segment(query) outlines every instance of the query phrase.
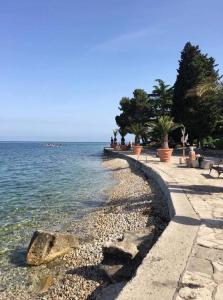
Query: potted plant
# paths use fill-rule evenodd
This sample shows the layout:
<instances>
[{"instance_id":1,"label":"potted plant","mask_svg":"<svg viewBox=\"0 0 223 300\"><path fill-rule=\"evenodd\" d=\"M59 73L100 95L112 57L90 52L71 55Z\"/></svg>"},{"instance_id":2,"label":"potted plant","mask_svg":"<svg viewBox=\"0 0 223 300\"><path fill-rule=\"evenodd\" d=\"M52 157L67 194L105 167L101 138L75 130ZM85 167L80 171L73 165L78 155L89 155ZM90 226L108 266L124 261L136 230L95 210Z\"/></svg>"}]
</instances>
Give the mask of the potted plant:
<instances>
[{"instance_id":1,"label":"potted plant","mask_svg":"<svg viewBox=\"0 0 223 300\"><path fill-rule=\"evenodd\" d=\"M125 137L127 133L127 130L124 128L120 127L119 129L119 133L121 136L121 150L125 151L126 149L127 151L127 145L125 145Z\"/></svg>"},{"instance_id":2,"label":"potted plant","mask_svg":"<svg viewBox=\"0 0 223 300\"><path fill-rule=\"evenodd\" d=\"M112 149L114 146L114 142L113 137L111 137L111 140L110 145Z\"/></svg>"},{"instance_id":3,"label":"potted plant","mask_svg":"<svg viewBox=\"0 0 223 300\"><path fill-rule=\"evenodd\" d=\"M160 161L163 162L167 162L169 161L172 154L173 150L172 148L169 148L168 139L168 134L172 131L182 126L182 125L174 123L173 118L172 118L169 116L162 116L156 121L158 122L152 122L148 125L154 129L152 130L159 132L161 137L161 148L157 150L158 152L158 156L160 157Z\"/></svg>"},{"instance_id":4,"label":"potted plant","mask_svg":"<svg viewBox=\"0 0 223 300\"><path fill-rule=\"evenodd\" d=\"M135 143L133 147L133 154L138 155L140 155L143 147L140 144L140 139L142 136L146 131L146 129L144 125L139 123L134 123L128 128L129 132L135 135Z\"/></svg>"},{"instance_id":5,"label":"potted plant","mask_svg":"<svg viewBox=\"0 0 223 300\"><path fill-rule=\"evenodd\" d=\"M113 131L114 137L113 142L114 140L114 144L113 148L115 149L117 146L117 141L118 129L114 129Z\"/></svg>"}]
</instances>

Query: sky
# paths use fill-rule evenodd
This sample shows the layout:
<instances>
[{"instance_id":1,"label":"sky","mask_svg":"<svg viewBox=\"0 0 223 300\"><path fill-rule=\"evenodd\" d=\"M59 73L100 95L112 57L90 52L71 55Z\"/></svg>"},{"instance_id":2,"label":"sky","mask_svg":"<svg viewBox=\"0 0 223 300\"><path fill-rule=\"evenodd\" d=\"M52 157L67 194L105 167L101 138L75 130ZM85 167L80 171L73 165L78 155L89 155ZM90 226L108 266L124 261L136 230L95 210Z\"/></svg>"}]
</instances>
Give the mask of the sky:
<instances>
[{"instance_id":1,"label":"sky","mask_svg":"<svg viewBox=\"0 0 223 300\"><path fill-rule=\"evenodd\" d=\"M219 0L111 0L107 1L103 0L0 0L0 141L109 141L113 129L117 127L114 118L119 113L118 106L121 97L126 96L131 97L134 89L139 88L151 91L155 79L160 78L170 85L174 84L181 51L187 41L199 45L202 51L215 58L223 75L223 28L222 23L223 1Z\"/></svg>"}]
</instances>

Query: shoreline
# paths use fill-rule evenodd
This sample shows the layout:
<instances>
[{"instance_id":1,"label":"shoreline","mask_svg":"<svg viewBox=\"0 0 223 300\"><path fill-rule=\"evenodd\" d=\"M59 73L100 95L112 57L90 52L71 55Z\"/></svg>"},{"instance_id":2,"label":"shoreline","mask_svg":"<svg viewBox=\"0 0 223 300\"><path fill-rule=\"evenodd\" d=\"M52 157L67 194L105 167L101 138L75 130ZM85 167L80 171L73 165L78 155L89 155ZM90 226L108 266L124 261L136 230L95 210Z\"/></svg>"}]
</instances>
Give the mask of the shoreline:
<instances>
[{"instance_id":1,"label":"shoreline","mask_svg":"<svg viewBox=\"0 0 223 300\"><path fill-rule=\"evenodd\" d=\"M103 244L108 241L115 241L122 238L124 232L133 231L154 225L156 240L167 224L167 210L164 204L163 195L155 183L151 180L146 179L142 172L131 166L126 160L117 158L107 158L103 160L102 165L112 172L113 177L116 181L115 185L102 192L107 195L107 198L100 208L94 210L79 221L73 223L69 231L80 236L81 240L81 244L80 248L45 266L30 268L30 286L24 290L18 288L14 295L9 293L3 299L7 299L11 296L20 299L94 299L103 291L103 287L108 287L111 283L99 266L103 258L102 249ZM53 280L53 283L45 293L39 293L45 279L45 283L50 276Z\"/></svg>"}]
</instances>

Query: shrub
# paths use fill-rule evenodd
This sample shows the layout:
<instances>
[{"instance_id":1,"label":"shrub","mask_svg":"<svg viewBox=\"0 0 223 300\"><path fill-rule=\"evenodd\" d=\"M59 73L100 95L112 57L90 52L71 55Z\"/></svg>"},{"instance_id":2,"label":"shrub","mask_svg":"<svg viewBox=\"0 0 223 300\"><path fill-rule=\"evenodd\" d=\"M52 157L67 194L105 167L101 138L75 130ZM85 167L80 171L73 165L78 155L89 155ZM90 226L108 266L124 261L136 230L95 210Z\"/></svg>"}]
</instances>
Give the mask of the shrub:
<instances>
[{"instance_id":1,"label":"shrub","mask_svg":"<svg viewBox=\"0 0 223 300\"><path fill-rule=\"evenodd\" d=\"M209 137L203 139L202 141L202 145L204 149L214 149L216 148L215 141L216 143L216 139L214 139L210 136L207 136Z\"/></svg>"},{"instance_id":2,"label":"shrub","mask_svg":"<svg viewBox=\"0 0 223 300\"><path fill-rule=\"evenodd\" d=\"M216 139L215 144L216 149L223 150L223 138L219 139Z\"/></svg>"}]
</instances>

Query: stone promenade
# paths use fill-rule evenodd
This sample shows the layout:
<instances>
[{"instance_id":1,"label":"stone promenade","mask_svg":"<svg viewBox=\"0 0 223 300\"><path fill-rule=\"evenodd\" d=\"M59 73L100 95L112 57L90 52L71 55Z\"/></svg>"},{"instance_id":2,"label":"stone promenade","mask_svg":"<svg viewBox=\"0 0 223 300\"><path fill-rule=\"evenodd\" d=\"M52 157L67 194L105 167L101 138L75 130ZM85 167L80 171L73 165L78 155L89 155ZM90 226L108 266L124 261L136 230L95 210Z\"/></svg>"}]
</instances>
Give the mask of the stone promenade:
<instances>
[{"instance_id":1,"label":"stone promenade","mask_svg":"<svg viewBox=\"0 0 223 300\"><path fill-rule=\"evenodd\" d=\"M209 170L188 168L178 163L179 157L172 157L171 163L161 163L158 159L146 154L142 154L139 159L143 166L147 166L158 173L167 183L170 194L177 196L183 194L187 199L197 217L189 217L181 213L177 217L174 221L186 226L182 227L182 229L186 227L190 231L192 226L197 229L190 233L195 236L192 243L187 246L191 248L186 260L182 257L183 271L179 276L178 283L172 298L167 293L165 298L159 300L173 299L180 300L194 299L201 300L223 300L223 176L217 179L217 173L213 170L211 175L209 175ZM140 277L140 273L143 274L143 265L134 279L126 287L121 293L118 299L146 299L150 300L159 299L159 297L152 294L145 296L143 292L144 287L139 288L138 295L136 290L142 279L137 280L137 276ZM181 259L181 255L177 255L176 262ZM161 287L165 288L165 283L162 282ZM136 159L136 156L128 155L130 157ZM172 247L171 240L169 240L169 246ZM182 230L182 235L186 234ZM189 239L189 236L185 237L185 239ZM147 272L150 272L147 267ZM169 273L171 278L171 271Z\"/></svg>"}]
</instances>

